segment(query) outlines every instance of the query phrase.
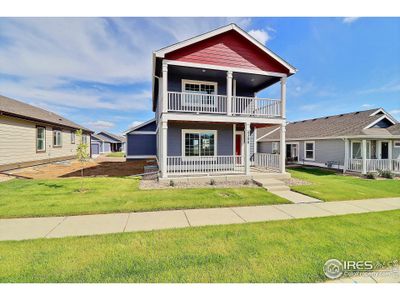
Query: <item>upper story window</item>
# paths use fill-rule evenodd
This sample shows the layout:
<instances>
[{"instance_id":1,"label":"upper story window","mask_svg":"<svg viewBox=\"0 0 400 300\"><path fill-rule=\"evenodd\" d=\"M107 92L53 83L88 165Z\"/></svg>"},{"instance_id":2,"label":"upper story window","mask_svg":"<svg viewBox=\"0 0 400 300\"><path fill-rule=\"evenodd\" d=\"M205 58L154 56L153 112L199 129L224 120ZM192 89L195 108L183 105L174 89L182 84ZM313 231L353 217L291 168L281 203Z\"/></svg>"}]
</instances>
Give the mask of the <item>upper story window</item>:
<instances>
[{"instance_id":1,"label":"upper story window","mask_svg":"<svg viewBox=\"0 0 400 300\"><path fill-rule=\"evenodd\" d=\"M37 132L36 139L36 150L39 152L45 152L46 150L46 129L47 128L38 126L36 129L36 134Z\"/></svg>"},{"instance_id":2,"label":"upper story window","mask_svg":"<svg viewBox=\"0 0 400 300\"><path fill-rule=\"evenodd\" d=\"M215 82L198 81L188 80L182 80L182 92L185 93L182 99L182 105L192 107L213 107L217 105L215 97L217 93L217 83Z\"/></svg>"},{"instance_id":3,"label":"upper story window","mask_svg":"<svg viewBox=\"0 0 400 300\"><path fill-rule=\"evenodd\" d=\"M62 145L62 131L60 130L53 130L53 147L61 147Z\"/></svg>"}]
</instances>

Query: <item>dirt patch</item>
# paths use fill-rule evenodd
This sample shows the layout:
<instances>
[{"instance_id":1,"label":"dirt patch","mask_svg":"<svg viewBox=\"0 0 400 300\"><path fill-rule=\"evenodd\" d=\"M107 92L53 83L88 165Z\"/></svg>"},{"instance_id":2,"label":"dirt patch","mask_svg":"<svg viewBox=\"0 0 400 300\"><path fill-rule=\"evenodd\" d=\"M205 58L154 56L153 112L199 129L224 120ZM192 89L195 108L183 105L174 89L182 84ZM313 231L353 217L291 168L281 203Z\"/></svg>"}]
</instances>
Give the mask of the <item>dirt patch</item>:
<instances>
[{"instance_id":1,"label":"dirt patch","mask_svg":"<svg viewBox=\"0 0 400 300\"><path fill-rule=\"evenodd\" d=\"M171 189L194 188L241 188L245 187L252 188L258 187L252 180L242 181L233 181L215 182L212 186L210 182L175 182L172 178L172 180L168 182L160 182L157 180L141 180L139 188L144 190L155 189ZM172 186L170 182L173 182L173 186Z\"/></svg>"},{"instance_id":2,"label":"dirt patch","mask_svg":"<svg viewBox=\"0 0 400 300\"><path fill-rule=\"evenodd\" d=\"M144 173L144 167L146 166L155 164L155 162L151 160L143 160L127 161L125 158L100 156L95 159L92 159L84 164L84 177L103 176L128 176L140 174ZM82 164L76 160L71 160L25 168L7 172L13 175L24 178L35 179L48 179L72 177L76 177L81 176Z\"/></svg>"},{"instance_id":3,"label":"dirt patch","mask_svg":"<svg viewBox=\"0 0 400 300\"><path fill-rule=\"evenodd\" d=\"M5 174L0 174L0 182L3 182L8 181L15 178L14 176L10 176Z\"/></svg>"}]
</instances>

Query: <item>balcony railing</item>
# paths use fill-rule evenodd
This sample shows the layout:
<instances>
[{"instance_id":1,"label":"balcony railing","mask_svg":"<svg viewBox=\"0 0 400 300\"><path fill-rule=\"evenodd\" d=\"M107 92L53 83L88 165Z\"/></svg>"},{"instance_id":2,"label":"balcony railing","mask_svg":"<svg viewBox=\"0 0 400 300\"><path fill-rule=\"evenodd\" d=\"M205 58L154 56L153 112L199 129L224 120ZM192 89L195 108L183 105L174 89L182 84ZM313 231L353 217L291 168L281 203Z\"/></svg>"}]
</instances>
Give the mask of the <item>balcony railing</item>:
<instances>
[{"instance_id":1,"label":"balcony railing","mask_svg":"<svg viewBox=\"0 0 400 300\"><path fill-rule=\"evenodd\" d=\"M202 174L231 173L245 173L244 165L243 156L231 156L213 156L193 157L171 156L167 156L167 173L171 175L188 174Z\"/></svg>"},{"instance_id":2,"label":"balcony railing","mask_svg":"<svg viewBox=\"0 0 400 300\"><path fill-rule=\"evenodd\" d=\"M400 159L366 159L366 172L376 172L380 170L389 170L395 173L400 173ZM363 160L361 159L350 159L347 164L347 169L354 172L358 172L362 173L363 169Z\"/></svg>"},{"instance_id":3,"label":"balcony railing","mask_svg":"<svg viewBox=\"0 0 400 300\"><path fill-rule=\"evenodd\" d=\"M281 101L274 99L259 98L232 96L230 105L227 104L229 100L227 96L223 95L198 94L192 93L168 92L168 111L173 112L188 112L195 113L218 114L225 114L239 116L268 117L272 118L281 117Z\"/></svg>"}]
</instances>

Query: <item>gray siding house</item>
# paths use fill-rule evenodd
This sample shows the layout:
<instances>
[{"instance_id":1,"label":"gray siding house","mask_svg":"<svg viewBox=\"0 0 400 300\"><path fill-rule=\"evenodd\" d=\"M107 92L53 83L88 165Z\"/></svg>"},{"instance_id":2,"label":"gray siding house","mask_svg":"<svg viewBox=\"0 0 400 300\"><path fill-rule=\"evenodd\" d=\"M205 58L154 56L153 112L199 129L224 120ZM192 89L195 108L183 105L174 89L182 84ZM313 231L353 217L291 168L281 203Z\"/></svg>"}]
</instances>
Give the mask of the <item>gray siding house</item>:
<instances>
[{"instance_id":1,"label":"gray siding house","mask_svg":"<svg viewBox=\"0 0 400 300\"><path fill-rule=\"evenodd\" d=\"M213 175L232 175L251 176L251 172L254 168L269 173L285 173L284 155L275 154L257 153L255 134L260 128L279 125L279 140L285 141L286 109L286 79L297 71L296 69L236 25L231 24L153 52L153 109L156 119L130 129L125 133L127 137L127 159L155 157L158 163L161 178L180 176ZM275 84L280 84L281 95L279 99L259 98L256 93Z\"/></svg>"},{"instance_id":2,"label":"gray siding house","mask_svg":"<svg viewBox=\"0 0 400 300\"><path fill-rule=\"evenodd\" d=\"M125 137L116 135L108 132L103 131L92 135L91 144L91 149L92 155L106 154L113 152L125 152L126 142Z\"/></svg>"},{"instance_id":3,"label":"gray siding house","mask_svg":"<svg viewBox=\"0 0 400 300\"><path fill-rule=\"evenodd\" d=\"M400 124L382 108L367 110L331 116L289 123L286 127L286 139L285 154L287 162L325 167L339 168L345 171L358 172L364 174L381 170L390 170L396 173L400 173ZM264 153L280 153L280 144L278 132L279 126L272 127L260 129L257 133L257 141L258 151Z\"/></svg>"},{"instance_id":4,"label":"gray siding house","mask_svg":"<svg viewBox=\"0 0 400 300\"><path fill-rule=\"evenodd\" d=\"M4 96L0 96L0 171L32 166L46 163L71 159L76 157L76 150L78 143L75 132L79 129L83 129L83 138L86 143L90 144L90 135L92 131L65 118L52 112Z\"/></svg>"}]
</instances>

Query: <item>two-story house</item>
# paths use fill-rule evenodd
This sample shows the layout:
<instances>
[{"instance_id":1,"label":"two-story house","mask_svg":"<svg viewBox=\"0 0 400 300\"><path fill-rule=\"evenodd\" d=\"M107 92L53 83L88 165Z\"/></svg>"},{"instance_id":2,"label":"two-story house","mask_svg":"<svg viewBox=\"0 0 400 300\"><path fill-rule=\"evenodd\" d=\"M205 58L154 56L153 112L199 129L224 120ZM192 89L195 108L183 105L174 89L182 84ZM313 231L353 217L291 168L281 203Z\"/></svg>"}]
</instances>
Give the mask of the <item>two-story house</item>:
<instances>
[{"instance_id":1,"label":"two-story house","mask_svg":"<svg viewBox=\"0 0 400 300\"><path fill-rule=\"evenodd\" d=\"M295 73L296 69L236 25L231 24L153 52L153 110L155 114L155 129L153 137L161 178L166 178L178 175L208 175L233 174L250 175L252 168L257 168L267 172L271 171L285 173L285 161L284 150L277 154L256 153L256 132L258 128L279 125L281 146L285 146L286 102L286 79ZM280 99L257 98L257 93L275 84L280 84ZM130 134L137 139L138 133L134 129L126 132L128 139L128 148L136 148L131 143L129 147Z\"/></svg>"}]
</instances>

